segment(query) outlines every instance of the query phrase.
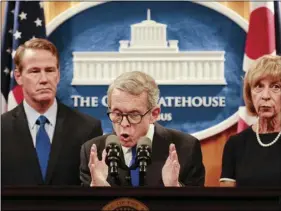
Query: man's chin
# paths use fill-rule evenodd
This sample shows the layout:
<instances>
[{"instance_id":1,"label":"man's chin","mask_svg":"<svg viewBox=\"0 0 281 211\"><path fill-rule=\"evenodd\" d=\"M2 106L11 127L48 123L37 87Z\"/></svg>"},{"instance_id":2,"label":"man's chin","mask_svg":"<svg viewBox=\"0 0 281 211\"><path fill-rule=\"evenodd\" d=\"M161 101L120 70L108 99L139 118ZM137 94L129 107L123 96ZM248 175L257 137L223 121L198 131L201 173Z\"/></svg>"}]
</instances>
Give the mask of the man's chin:
<instances>
[{"instance_id":1,"label":"man's chin","mask_svg":"<svg viewBox=\"0 0 281 211\"><path fill-rule=\"evenodd\" d=\"M134 146L134 143L131 141L124 141L120 140L121 145L124 147L128 147L129 148Z\"/></svg>"},{"instance_id":2,"label":"man's chin","mask_svg":"<svg viewBox=\"0 0 281 211\"><path fill-rule=\"evenodd\" d=\"M45 94L47 95L43 95L37 98L37 102L40 103L45 104L53 101L54 99L55 98L51 95L49 94Z\"/></svg>"}]
</instances>

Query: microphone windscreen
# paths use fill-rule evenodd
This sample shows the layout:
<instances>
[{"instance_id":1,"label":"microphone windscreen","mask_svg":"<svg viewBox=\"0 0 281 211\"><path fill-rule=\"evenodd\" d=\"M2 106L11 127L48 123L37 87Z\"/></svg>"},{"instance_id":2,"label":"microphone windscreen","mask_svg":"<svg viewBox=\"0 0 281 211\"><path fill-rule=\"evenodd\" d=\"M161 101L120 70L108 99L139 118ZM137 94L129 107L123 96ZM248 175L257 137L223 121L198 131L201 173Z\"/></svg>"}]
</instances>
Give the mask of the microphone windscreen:
<instances>
[{"instance_id":1,"label":"microphone windscreen","mask_svg":"<svg viewBox=\"0 0 281 211\"><path fill-rule=\"evenodd\" d=\"M106 147L111 144L115 144L119 146L120 146L120 142L118 137L115 135L109 135L106 139Z\"/></svg>"},{"instance_id":2,"label":"microphone windscreen","mask_svg":"<svg viewBox=\"0 0 281 211\"><path fill-rule=\"evenodd\" d=\"M137 150L140 146L144 145L148 146L151 150L152 144L151 140L147 137L141 137L138 142L137 145Z\"/></svg>"}]
</instances>

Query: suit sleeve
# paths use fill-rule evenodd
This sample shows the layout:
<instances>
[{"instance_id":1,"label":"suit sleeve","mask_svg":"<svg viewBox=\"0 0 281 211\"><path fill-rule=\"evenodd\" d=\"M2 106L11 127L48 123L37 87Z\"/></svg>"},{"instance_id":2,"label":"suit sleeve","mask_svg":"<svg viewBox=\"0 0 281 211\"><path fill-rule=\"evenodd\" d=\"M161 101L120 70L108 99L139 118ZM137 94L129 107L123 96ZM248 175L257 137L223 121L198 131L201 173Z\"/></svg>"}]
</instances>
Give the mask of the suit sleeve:
<instances>
[{"instance_id":1,"label":"suit sleeve","mask_svg":"<svg viewBox=\"0 0 281 211\"><path fill-rule=\"evenodd\" d=\"M89 153L87 153L86 146L84 143L81 148L80 157L80 175L81 185L84 186L90 186L91 180L91 176L90 171L88 167L89 157Z\"/></svg>"},{"instance_id":2,"label":"suit sleeve","mask_svg":"<svg viewBox=\"0 0 281 211\"><path fill-rule=\"evenodd\" d=\"M90 139L103 135L103 129L102 131L101 121L96 121L98 122L95 122L94 126L89 138Z\"/></svg>"},{"instance_id":3,"label":"suit sleeve","mask_svg":"<svg viewBox=\"0 0 281 211\"><path fill-rule=\"evenodd\" d=\"M205 178L205 168L202 161L202 155L200 143L198 140L195 140L191 151L191 159L188 159L187 164L189 168L184 170L185 172L184 176L182 179L180 176L180 181L179 181L182 186L204 186ZM190 162L190 165L188 165L189 164Z\"/></svg>"},{"instance_id":4,"label":"suit sleeve","mask_svg":"<svg viewBox=\"0 0 281 211\"><path fill-rule=\"evenodd\" d=\"M235 172L235 151L234 140L232 136L226 143L224 148L222 160L222 171L220 181L235 181L236 177Z\"/></svg>"}]
</instances>

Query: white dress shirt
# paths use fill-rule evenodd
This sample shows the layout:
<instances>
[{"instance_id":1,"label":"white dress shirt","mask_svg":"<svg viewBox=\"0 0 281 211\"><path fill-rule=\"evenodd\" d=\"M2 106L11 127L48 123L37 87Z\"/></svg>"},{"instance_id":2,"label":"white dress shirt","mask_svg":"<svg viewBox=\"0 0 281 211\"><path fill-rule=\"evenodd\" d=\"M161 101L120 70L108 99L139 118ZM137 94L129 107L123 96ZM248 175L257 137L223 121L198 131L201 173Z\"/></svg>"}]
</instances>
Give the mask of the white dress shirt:
<instances>
[{"instance_id":1,"label":"white dress shirt","mask_svg":"<svg viewBox=\"0 0 281 211\"><path fill-rule=\"evenodd\" d=\"M29 128L33 141L34 147L36 147L36 136L39 129L40 125L37 125L36 122L40 115L44 115L48 120L50 122L45 124L45 129L50 139L50 143L52 143L56 122L57 110L57 102L55 98L55 100L51 107L43 114L38 113L38 112L29 105L24 99L23 104L23 105L27 118Z\"/></svg>"},{"instance_id":2,"label":"white dress shirt","mask_svg":"<svg viewBox=\"0 0 281 211\"><path fill-rule=\"evenodd\" d=\"M122 146L123 154L124 154L124 158L125 162L128 167L130 166L130 163L132 159L132 153L131 148L126 147ZM155 126L154 124L150 124L149 127L149 129L146 135L146 137L148 137L151 141L152 143L153 141L153 139Z\"/></svg>"}]
</instances>

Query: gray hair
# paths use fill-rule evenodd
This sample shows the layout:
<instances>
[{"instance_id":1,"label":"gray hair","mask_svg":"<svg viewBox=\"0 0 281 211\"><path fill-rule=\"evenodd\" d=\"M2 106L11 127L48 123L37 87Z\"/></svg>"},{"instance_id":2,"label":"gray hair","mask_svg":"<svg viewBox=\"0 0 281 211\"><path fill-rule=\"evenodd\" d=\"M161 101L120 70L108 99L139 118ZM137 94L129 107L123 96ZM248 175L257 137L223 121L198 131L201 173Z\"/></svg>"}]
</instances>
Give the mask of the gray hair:
<instances>
[{"instance_id":1,"label":"gray hair","mask_svg":"<svg viewBox=\"0 0 281 211\"><path fill-rule=\"evenodd\" d=\"M114 89L118 89L120 90L136 96L141 94L146 91L148 97L147 102L148 109L155 107L158 103L160 92L158 86L153 78L149 75L140 71L132 71L130 72L126 72L117 77L109 87L107 92L108 100L108 105L110 108L111 104L111 96Z\"/></svg>"}]
</instances>

